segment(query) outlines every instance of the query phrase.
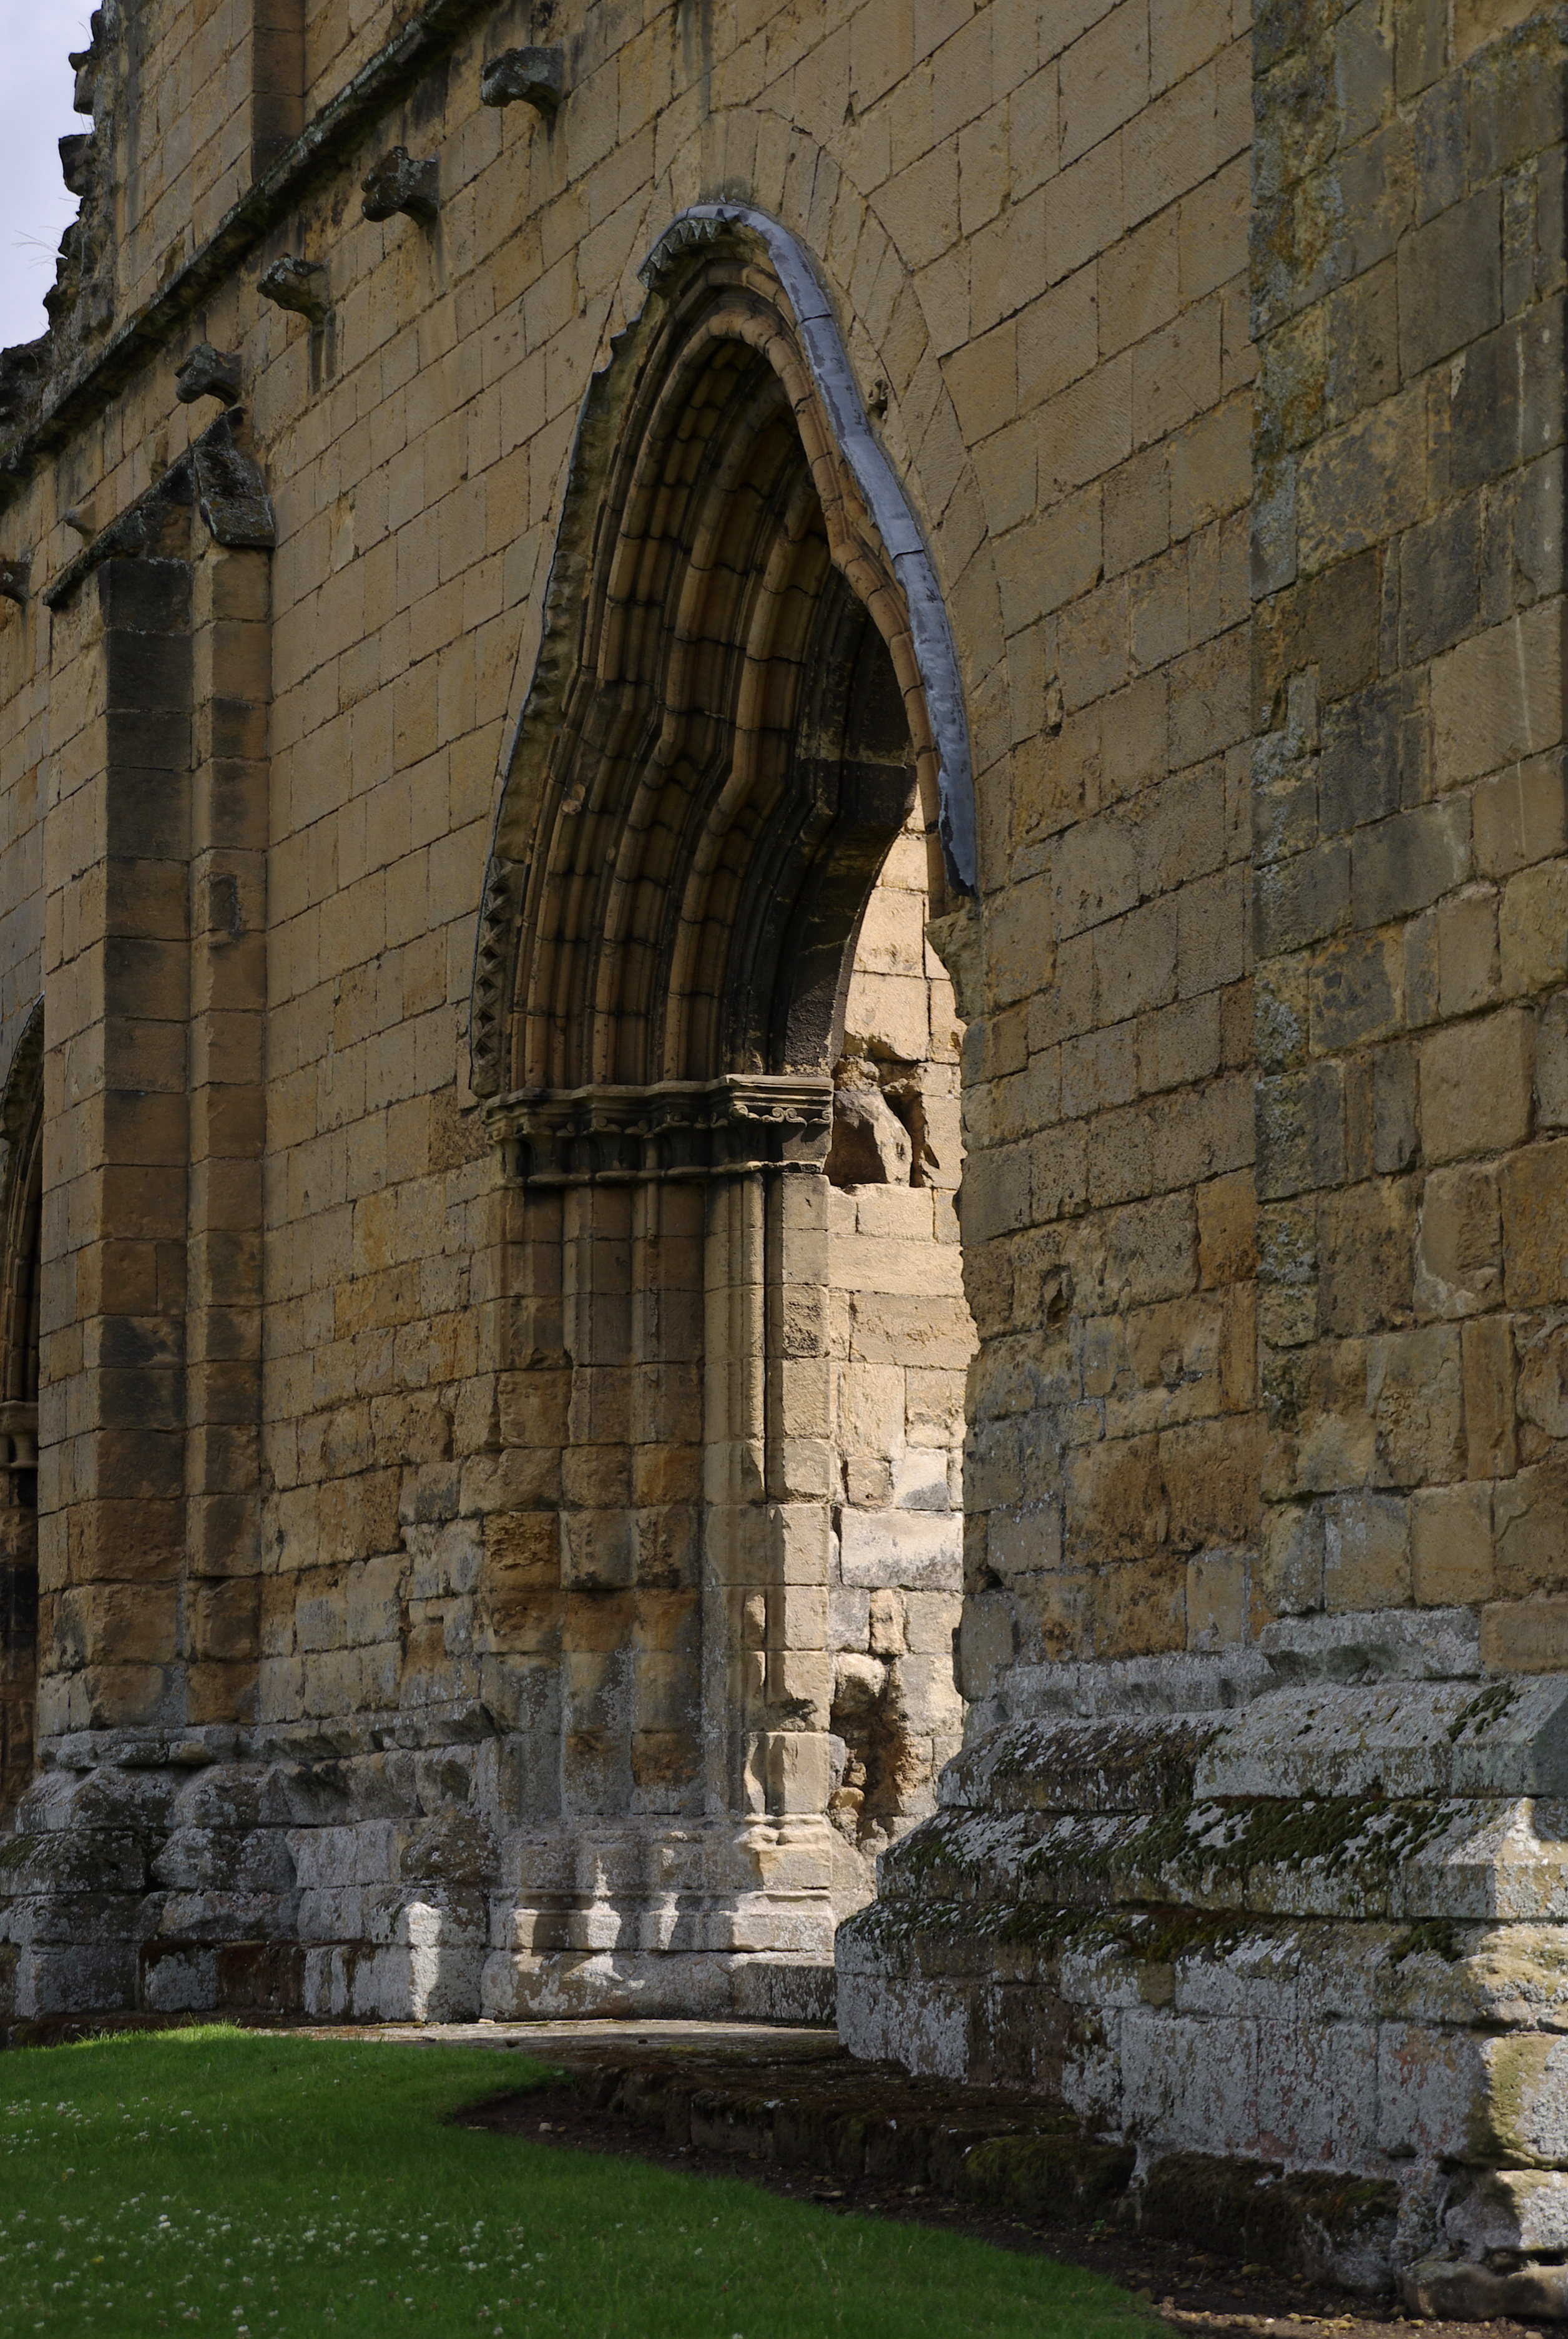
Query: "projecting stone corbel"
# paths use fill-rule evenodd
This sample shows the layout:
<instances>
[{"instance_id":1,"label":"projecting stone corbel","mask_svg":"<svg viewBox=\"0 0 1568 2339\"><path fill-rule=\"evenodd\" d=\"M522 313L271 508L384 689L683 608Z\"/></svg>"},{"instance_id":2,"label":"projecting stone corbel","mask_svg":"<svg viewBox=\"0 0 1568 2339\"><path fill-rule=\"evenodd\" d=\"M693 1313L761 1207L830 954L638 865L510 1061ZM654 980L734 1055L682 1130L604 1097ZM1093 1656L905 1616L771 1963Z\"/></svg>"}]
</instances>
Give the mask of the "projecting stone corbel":
<instances>
[{"instance_id":1,"label":"projecting stone corbel","mask_svg":"<svg viewBox=\"0 0 1568 2339\"><path fill-rule=\"evenodd\" d=\"M30 555L15 558L0 558L0 597L24 606L28 598L30 585Z\"/></svg>"},{"instance_id":2,"label":"projecting stone corbel","mask_svg":"<svg viewBox=\"0 0 1568 2339\"><path fill-rule=\"evenodd\" d=\"M84 540L89 540L96 535L98 528L94 500L89 497L80 504L67 508L61 515L64 524Z\"/></svg>"},{"instance_id":3,"label":"projecting stone corbel","mask_svg":"<svg viewBox=\"0 0 1568 2339\"><path fill-rule=\"evenodd\" d=\"M68 53L67 61L74 75L73 110L82 113L92 113L94 110L94 83L99 60L94 47L84 51Z\"/></svg>"},{"instance_id":4,"label":"projecting stone corbel","mask_svg":"<svg viewBox=\"0 0 1568 2339\"><path fill-rule=\"evenodd\" d=\"M314 328L324 323L329 306L327 271L323 265L289 255L274 262L261 276L257 288L263 298L286 310L304 315Z\"/></svg>"},{"instance_id":5,"label":"projecting stone corbel","mask_svg":"<svg viewBox=\"0 0 1568 2339\"><path fill-rule=\"evenodd\" d=\"M519 101L531 104L547 122L559 107L564 93L564 53L560 48L528 46L509 50L486 63L480 72L480 101L488 106L499 107Z\"/></svg>"},{"instance_id":6,"label":"projecting stone corbel","mask_svg":"<svg viewBox=\"0 0 1568 2339\"><path fill-rule=\"evenodd\" d=\"M68 134L60 138L57 143L64 184L68 192L79 199L90 191L94 143L93 133Z\"/></svg>"},{"instance_id":7,"label":"projecting stone corbel","mask_svg":"<svg viewBox=\"0 0 1568 2339\"><path fill-rule=\"evenodd\" d=\"M94 83L97 71L104 59L105 10L100 8L93 11L89 23L90 46L83 51L68 53L68 62L74 74L74 110L79 113L91 114L94 110Z\"/></svg>"},{"instance_id":8,"label":"projecting stone corbel","mask_svg":"<svg viewBox=\"0 0 1568 2339\"><path fill-rule=\"evenodd\" d=\"M181 403L192 404L205 397L216 398L224 407L231 407L239 400L241 386L241 363L238 352L221 352L209 341L202 341L190 351L176 370L176 395Z\"/></svg>"},{"instance_id":9,"label":"projecting stone corbel","mask_svg":"<svg viewBox=\"0 0 1568 2339\"><path fill-rule=\"evenodd\" d=\"M403 212L425 225L434 222L438 211L438 164L436 159L415 160L400 143L378 162L362 182L362 215L369 221L379 222Z\"/></svg>"}]
</instances>

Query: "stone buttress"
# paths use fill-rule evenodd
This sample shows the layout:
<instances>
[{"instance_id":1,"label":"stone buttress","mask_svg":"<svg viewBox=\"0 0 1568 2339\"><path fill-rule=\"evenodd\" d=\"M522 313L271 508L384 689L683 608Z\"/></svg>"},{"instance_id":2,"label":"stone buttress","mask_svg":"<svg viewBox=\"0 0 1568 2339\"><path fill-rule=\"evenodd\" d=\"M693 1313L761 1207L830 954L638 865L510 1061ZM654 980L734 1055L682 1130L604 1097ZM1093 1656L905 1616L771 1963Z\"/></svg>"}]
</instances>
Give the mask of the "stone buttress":
<instances>
[{"instance_id":1,"label":"stone buttress","mask_svg":"<svg viewBox=\"0 0 1568 2339\"><path fill-rule=\"evenodd\" d=\"M966 1752L942 1776L940 1812L883 1857L878 1901L839 1931L840 2026L853 2049L926 2070L1040 2087L1139 2152L1139 2184L1177 2153L1277 2177L1338 2171L1364 2183L1359 2231L1300 2230L1297 2255L1374 2290L1397 2275L1421 2313L1568 2314L1568 2087L1563 1450L1565 815L1563 759L1563 58L1557 23L1267 6L1254 25L1250 302L1256 355L1250 559L1249 964L1255 1008L1246 1176L1211 1176L1139 1245L1131 1209L1106 1209L1138 1133L1132 1112L1100 1112L1080 1075L1068 1123L1068 1051L1110 1049L1109 987L1127 992L1108 926L1080 958L1086 867L1105 906L1129 831L1080 805L1056 844L1057 982L1031 1004L1030 1071L1061 1045L1062 1120L1034 1153L1028 1206L967 1178L961 1215L982 1347L971 1381L963 1685L971 1701ZM964 996L971 1041L1007 995L988 903L986 995ZM1218 1308L1227 1293L1257 1312L1228 1365ZM1059 799L1076 754L1070 704L1047 765ZM1219 1436L1227 1409L1252 1408L1244 1443ZM1173 1144L1152 1116L1137 1142Z\"/></svg>"},{"instance_id":2,"label":"stone buttress","mask_svg":"<svg viewBox=\"0 0 1568 2339\"><path fill-rule=\"evenodd\" d=\"M1182 2153L1237 2163L1262 2186L1287 2173L1331 2171L1365 2180L1355 2215L1315 2234L1309 2213L1288 2245L1297 2264L1376 2293L1396 2269L1444 2254L1485 2263L1443 2312L1561 2311L1553 2276L1568 2235L1568 2176L1560 2173L1568 1943L1564 1834L1568 1699L1553 1681L1425 1681L1417 1674L1355 1689L1324 1679L1267 1688L1228 1711L1077 1712L990 1733L943 1773L941 1811L883 1860L878 1901L841 1932L839 2022L851 2050L955 2077L1035 2087L1079 2114L1093 2132L1136 2142L1145 2179ZM1521 2267L1537 2269L1511 2299L1496 2284Z\"/></svg>"}]
</instances>

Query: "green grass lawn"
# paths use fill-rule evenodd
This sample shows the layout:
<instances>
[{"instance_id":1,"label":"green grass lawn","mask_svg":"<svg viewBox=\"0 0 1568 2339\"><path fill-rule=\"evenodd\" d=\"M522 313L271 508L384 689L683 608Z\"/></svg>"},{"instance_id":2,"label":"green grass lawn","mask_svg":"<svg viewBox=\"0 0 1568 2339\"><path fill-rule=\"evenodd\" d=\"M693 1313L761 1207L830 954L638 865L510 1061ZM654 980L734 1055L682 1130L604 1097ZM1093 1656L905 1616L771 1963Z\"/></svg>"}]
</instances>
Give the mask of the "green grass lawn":
<instances>
[{"instance_id":1,"label":"green grass lawn","mask_svg":"<svg viewBox=\"0 0 1568 2339\"><path fill-rule=\"evenodd\" d=\"M566 2334L566 2339L1148 2339L1152 2316L1105 2279L944 2233L847 2216L755 2188L443 2124L449 2111L540 2076L538 2067L486 2051L326 2040L209 2028L7 2054L0 2064L0 2334L223 2333L239 2339L379 2334Z\"/></svg>"}]
</instances>

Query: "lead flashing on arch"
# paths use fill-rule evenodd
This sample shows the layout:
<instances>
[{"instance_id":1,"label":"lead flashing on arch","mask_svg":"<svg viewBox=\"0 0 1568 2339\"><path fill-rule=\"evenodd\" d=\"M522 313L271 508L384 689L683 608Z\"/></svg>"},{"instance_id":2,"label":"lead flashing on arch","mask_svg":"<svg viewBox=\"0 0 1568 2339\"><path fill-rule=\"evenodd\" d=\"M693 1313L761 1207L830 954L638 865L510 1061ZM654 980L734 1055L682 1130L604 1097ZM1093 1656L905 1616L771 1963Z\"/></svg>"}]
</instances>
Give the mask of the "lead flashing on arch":
<instances>
[{"instance_id":1,"label":"lead flashing on arch","mask_svg":"<svg viewBox=\"0 0 1568 2339\"><path fill-rule=\"evenodd\" d=\"M666 229L636 273L649 291L676 259L695 244L716 242L727 228L754 235L760 241L794 314L813 383L834 438L885 548L907 605L913 646L938 759L939 837L949 883L955 892L971 896L978 892L976 824L971 750L955 646L932 562L905 496L870 423L829 298L806 250L781 223L761 212L741 204L708 203L691 206Z\"/></svg>"}]
</instances>

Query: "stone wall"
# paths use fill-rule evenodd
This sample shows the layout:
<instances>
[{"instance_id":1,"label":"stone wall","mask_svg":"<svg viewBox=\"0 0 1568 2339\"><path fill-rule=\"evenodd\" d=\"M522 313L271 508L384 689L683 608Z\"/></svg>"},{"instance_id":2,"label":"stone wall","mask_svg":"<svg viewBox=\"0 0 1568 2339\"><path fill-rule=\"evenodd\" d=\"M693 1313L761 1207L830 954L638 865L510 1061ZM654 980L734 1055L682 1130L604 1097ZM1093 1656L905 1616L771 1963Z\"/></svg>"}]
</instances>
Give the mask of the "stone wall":
<instances>
[{"instance_id":1,"label":"stone wall","mask_svg":"<svg viewBox=\"0 0 1568 2339\"><path fill-rule=\"evenodd\" d=\"M827 1160L833 1441L843 1466L829 1607L835 1670L831 1727L845 1751L830 1809L862 1864L834 1888L838 1914L872 1897L876 1853L934 1805L935 1775L959 1747L963 1708L955 1685L954 1646L962 1613L964 1382L975 1339L962 1290L955 1195L962 1166L956 1076L962 1037L948 976L927 942L923 839L907 834L895 844L860 928L845 1017L845 1053L837 1069L842 1122Z\"/></svg>"},{"instance_id":2,"label":"stone wall","mask_svg":"<svg viewBox=\"0 0 1568 2339\"><path fill-rule=\"evenodd\" d=\"M938 2068L1022 2078L1139 2141L1210 2137L1233 2158L1356 2168L1400 2191L1397 2251L1499 2248L1487 2208L1445 2230L1435 2176L1489 2088L1497 1970L1551 1962L1557 1708L1513 1675L1559 1666L1562 1021L1560 57L1547 18L1084 1L788 10L306 6L149 5L96 17L77 93L94 120L44 340L0 362L0 1038L8 1061L43 995L42 1091L12 1075L42 1113L39 1782L25 1800L6 1917L11 2019L222 2002L410 2014L598 2005L823 2008L834 1917L883 1887L841 1934L845 2030ZM1481 1926L1445 1983L1422 1925ZM1336 1931L1331 1989L1296 1920Z\"/></svg>"},{"instance_id":3,"label":"stone wall","mask_svg":"<svg viewBox=\"0 0 1568 2339\"><path fill-rule=\"evenodd\" d=\"M569 449L588 381L647 297L635 272L669 221L716 186L744 185L837 265L881 275L871 326L846 305L856 370L890 440L932 443L934 499L917 492L959 589L977 551L974 477L951 473L953 410L897 244L810 125L860 151L832 104L848 28L812 64L787 45L758 83L732 33L716 95L686 24L642 27L595 15L562 32L569 99L557 121L479 102L481 62L529 33L526 15L445 9L398 28L322 9L304 25L306 107L367 105L268 195L260 117L248 149L212 92L261 89L261 12L209 19L192 42L177 11L104 15L78 92L96 111L84 217L98 258L63 283L47 390L23 374L11 529L31 595L5 605L8 872L23 942L11 1028L46 993L42 1724L46 1759L88 1783L118 1753L341 1767L321 1841L289 1852L304 1963L239 1965L311 2004L402 2004L414 1929L437 1961L418 2004L457 2004L489 1956L591 1961L646 1922L676 1954L726 1956L738 1945L657 1932L640 1862L685 1803L697 1694L691 1588L612 1585L592 1547L629 1491L647 1564L657 1518L678 1576L698 1549L691 1435L668 1409L681 1375L695 1394L707 1226L613 1232L608 1199L576 1209L573 1361L522 1328L540 1227L467 1084L475 922L509 740L528 689ZM956 1742L956 1437L970 1326L958 1288L956 1065L950 1009L933 1053L927 988L948 986L918 932L928 878L917 829L868 918L848 1038L853 1088L874 1058L923 1183L864 1190L864 1234L843 1228L843 1187L778 1224L804 1263L813 1210L859 1256L812 1266L852 1315L845 1366L899 1379L903 1418L874 1432L898 1485L805 1488L823 1520L821 1593L767 1594L754 1626L762 1705L784 1729L715 1792L818 1815L777 1901L781 1956L827 1957L833 1891L823 1805L852 1773L833 1723L834 1656L856 1656L899 1744L874 1841L928 1807L931 1769ZM216 1985L203 1931L283 1922L264 1895L204 1912L189 1896L202 1872L242 1880L249 1832L221 1850L171 1853L122 1921L130 1989L165 2007ZM268 544L219 557L189 469L212 405L176 397L175 362L200 342L239 359L234 440L264 471ZM436 222L361 216L359 181L396 143L439 159ZM419 1833L444 1791L478 1827L461 1854L444 1849L446 1902L381 1814ZM930 50L887 81L881 35L865 52L866 118L920 117ZM508 1852L508 1831L560 1825L638 1819L564 1876L549 1842ZM616 1444L626 1341L656 1373L666 1428ZM260 276L287 257L321 263L326 311L316 322L259 296ZM827 1494L862 1517L829 1646ZM17 1985L30 2016L104 1986L103 1958ZM266 834L245 828L249 765L265 743ZM912 1286L942 1292L942 1324L892 1322ZM808 1477L858 1410L795 1441ZM834 1405L827 1317L821 1363L781 1362ZM212 596L257 561L267 582L231 611ZM664 1297L634 1323L619 1295L656 1270ZM740 1220L723 1239L745 1293L751 1240ZM35 1815L71 1828L84 1805L54 1791ZM883 1548L902 1533L933 1543L908 1565ZM961 654L977 670L1001 646L993 625ZM48 943L39 951L37 876L47 854ZM213 1811L272 1809L237 1785Z\"/></svg>"},{"instance_id":4,"label":"stone wall","mask_svg":"<svg viewBox=\"0 0 1568 2339\"><path fill-rule=\"evenodd\" d=\"M1409 1607L1448 1613L1494 1671L1556 1671L1564 1656L1557 1306L1565 1296L1560 1219L1564 847L1562 754L1562 120L1557 37L1539 22L1488 42L1489 25L1401 21L1392 39L1353 15L1336 25L1281 26L1259 45L1259 89L1271 130L1254 241L1261 371L1256 647L1259 1131L1267 1610L1290 1614ZM1284 94L1333 81L1338 136L1304 135ZM1382 198L1352 247L1329 219L1346 189L1376 177Z\"/></svg>"},{"instance_id":5,"label":"stone wall","mask_svg":"<svg viewBox=\"0 0 1568 2339\"><path fill-rule=\"evenodd\" d=\"M1563 2177L1541 2122L1552 2120L1558 1861L1556 1723L1563 1660L1553 1458L1557 1271L1553 994L1563 974L1554 856L1561 856L1561 49L1543 21L1265 11L1254 30L1250 301L1257 367L1251 489L1249 731L1250 941L1257 965L1243 1152L1204 1184L1170 1253L1144 1238L1136 1266L1171 1277L1133 1338L1092 1348L1102 1417L1065 1374L1030 1425L1040 1451L1066 1445L1064 1550L1137 1593L1118 1633L1012 1644L999 1589L964 1614L989 1692L932 1821L883 1860L879 1901L840 1932L840 2024L856 2048L929 2069L1035 2085L1154 2157L1171 2147L1225 2156L1250 2169L1339 2167L1388 2190L1392 2237L1334 2259L1341 2278L1375 2285L1402 2267L1412 2307L1498 2313L1515 2266L1559 2314ZM1194 1490L1171 1470L1207 1380L1238 1412L1233 1472L1210 1431ZM1078 1260L1057 1252L1063 1362L1085 1335ZM1215 1525L1230 1500L1233 1548L1194 1549L1194 1491Z\"/></svg>"},{"instance_id":6,"label":"stone wall","mask_svg":"<svg viewBox=\"0 0 1568 2339\"><path fill-rule=\"evenodd\" d=\"M1121 7L1083 30L1070 17L1031 90L1050 108L1029 143L1044 183L1010 183L1011 203L978 238L966 345L949 362L987 497L1008 649L1013 755L981 795L986 852L984 1005L969 1030L965 1101L972 1156L962 1203L967 1275L984 1352L973 1397L963 1689L986 1712L1018 1710L1033 1665L1207 1648L1245 1636L1257 1525L1259 1421L1254 1375L1247 545L1253 359L1246 308L1249 49L1225 10Z\"/></svg>"}]
</instances>

